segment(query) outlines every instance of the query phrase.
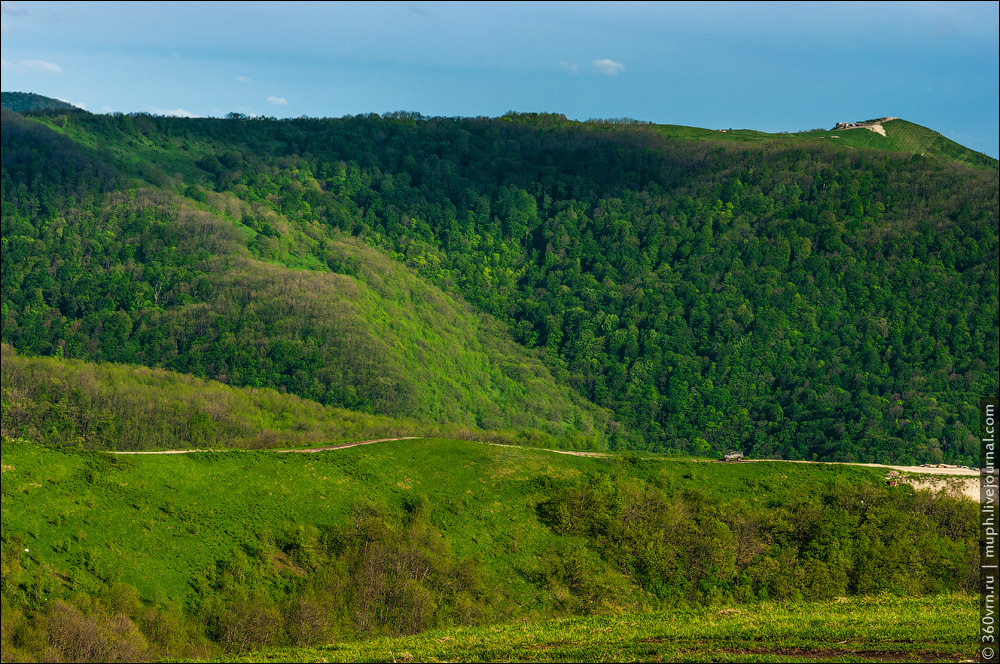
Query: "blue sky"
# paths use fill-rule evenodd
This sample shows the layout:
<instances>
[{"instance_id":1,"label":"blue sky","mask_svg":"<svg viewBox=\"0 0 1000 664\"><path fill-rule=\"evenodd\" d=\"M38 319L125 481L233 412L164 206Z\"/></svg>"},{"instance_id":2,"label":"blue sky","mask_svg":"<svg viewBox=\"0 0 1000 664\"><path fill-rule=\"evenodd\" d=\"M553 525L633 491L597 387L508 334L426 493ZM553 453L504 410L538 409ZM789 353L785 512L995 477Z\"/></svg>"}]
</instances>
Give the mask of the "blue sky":
<instances>
[{"instance_id":1,"label":"blue sky","mask_svg":"<svg viewBox=\"0 0 1000 664\"><path fill-rule=\"evenodd\" d=\"M67 100L94 112L123 111L220 116L232 111L280 117L329 116L401 110L448 116L500 115L510 110L564 113L572 119L620 117L713 128L748 128L774 132L833 126L835 122L894 115L930 127L963 144L997 158L1000 151L998 2L783 3L579 2L533 3L387 2L383 3L209 2L6 2L2 2L2 90L34 92Z\"/></svg>"}]
</instances>

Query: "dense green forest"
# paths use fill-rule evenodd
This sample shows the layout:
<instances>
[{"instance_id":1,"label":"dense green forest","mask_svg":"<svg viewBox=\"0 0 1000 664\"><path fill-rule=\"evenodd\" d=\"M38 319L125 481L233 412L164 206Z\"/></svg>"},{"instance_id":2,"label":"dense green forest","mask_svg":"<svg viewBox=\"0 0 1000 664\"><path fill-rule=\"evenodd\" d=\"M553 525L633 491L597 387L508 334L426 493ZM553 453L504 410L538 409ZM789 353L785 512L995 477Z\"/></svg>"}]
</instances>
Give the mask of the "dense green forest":
<instances>
[{"instance_id":1,"label":"dense green forest","mask_svg":"<svg viewBox=\"0 0 1000 664\"><path fill-rule=\"evenodd\" d=\"M42 172L65 168L65 175L31 185L58 201L52 209L18 212L15 205L4 205L4 287L4 332L21 353L153 365L241 386L274 388L328 405L482 429L503 428L557 437L552 443L584 447L600 443L613 428L609 416L554 379L535 351L526 350L514 343L493 318L478 313L354 237L324 238L317 229L295 230L295 241L314 242L307 233L319 236L324 260L343 266L340 273L325 269L295 269L251 256L238 225L186 198L151 188L132 188L118 171L90 159L74 145L40 127L49 144L16 133L16 119L5 124L4 168L33 168L30 160L45 159ZM55 224L28 222L46 217L59 209ZM51 269L38 270L42 259Z\"/></svg>"},{"instance_id":2,"label":"dense green forest","mask_svg":"<svg viewBox=\"0 0 1000 664\"><path fill-rule=\"evenodd\" d=\"M3 122L3 339L20 353L160 366L241 386L277 388L330 406L494 429L535 429L575 447L597 446L707 454L735 446L755 456L876 462L977 461L978 398L998 392L998 213L996 161L929 137L901 119L884 124L890 145L943 146L920 154L804 136L694 137L669 127L623 122L572 123L557 115L509 115L502 118L428 118L406 113L325 119L192 119L47 111L25 115L5 112Z\"/></svg>"},{"instance_id":3,"label":"dense green forest","mask_svg":"<svg viewBox=\"0 0 1000 664\"><path fill-rule=\"evenodd\" d=\"M523 620L670 609L678 626L702 609L724 616L736 605L764 621L776 602L827 602L945 594L934 602L953 607L921 624L926 635L950 623L955 604L969 604L978 582L978 506L964 498L888 485L879 469L833 465L770 463L727 464L630 454L588 457L454 440L408 440L309 454L237 451L129 457L3 438L2 657L4 661L134 661L239 654L265 647L323 645L382 635L412 634L433 628L511 623L524 630ZM799 642L831 641L829 623L823 628L796 631Z\"/></svg>"}]
</instances>

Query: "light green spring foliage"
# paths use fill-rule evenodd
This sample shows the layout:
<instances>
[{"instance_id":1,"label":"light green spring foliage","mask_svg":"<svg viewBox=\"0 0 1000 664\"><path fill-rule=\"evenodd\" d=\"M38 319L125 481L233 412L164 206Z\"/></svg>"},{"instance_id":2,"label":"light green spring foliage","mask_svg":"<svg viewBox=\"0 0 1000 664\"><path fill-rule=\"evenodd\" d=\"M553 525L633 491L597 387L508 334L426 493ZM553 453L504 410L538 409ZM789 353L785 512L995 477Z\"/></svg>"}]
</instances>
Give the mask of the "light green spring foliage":
<instances>
[{"instance_id":1,"label":"light green spring foliage","mask_svg":"<svg viewBox=\"0 0 1000 664\"><path fill-rule=\"evenodd\" d=\"M353 343L379 343L373 353L387 359L386 372L398 371L399 384L386 384L385 391L397 393L401 382L415 417L376 415L329 406L267 388L235 387L181 373L122 364L21 356L10 346L3 344L2 390L3 434L11 436L23 435L41 442L98 449L134 450L231 447L251 449L325 444L376 437L423 435L482 439L583 450L600 444L609 415L555 384L546 366L492 329L494 336L482 329L496 324L463 308L410 275L403 301L351 283L358 307L349 301L351 325L367 325ZM336 310L341 303L314 281L349 278L331 274L299 273L298 297L324 298L322 311ZM374 271L385 262L386 272L377 277L379 288L387 293L389 280L402 278L374 251L360 248L375 255L369 263ZM498 404L521 403L523 408L504 413Z\"/></svg>"},{"instance_id":2,"label":"light green spring foliage","mask_svg":"<svg viewBox=\"0 0 1000 664\"><path fill-rule=\"evenodd\" d=\"M44 351L34 340L19 350L26 354L52 354L159 366L242 386L281 388L311 400L375 414L452 425L450 429L501 429L540 432L556 446L605 446L612 418L556 378L537 353L517 345L499 323L419 276L414 270L355 238L309 221L296 223L265 205L251 205L228 193L207 192L194 185L179 190L195 199L179 197L166 175L151 178L163 188L120 189L67 212L73 226L87 229L78 237L51 226L49 258L67 266L62 272L77 293L66 306L92 312L81 329L53 309L34 311L54 324L63 340ZM140 138L97 139L70 121L52 125L75 142L52 147L69 161L94 159L102 175L115 179L101 160L111 159L130 173L146 178L153 162L179 176L200 157L211 154L212 144L197 143L198 151L191 155L174 141L159 144ZM4 232L17 238L5 243L5 294L18 298L26 289L26 273L13 267L27 236L18 235L25 228L8 216ZM96 270L98 280L129 300L128 313L106 310L108 301L91 291ZM16 322L5 305L4 333L42 322L31 315ZM92 257L109 252L130 256L96 268L86 265ZM12 115L4 126L13 133L20 120ZM90 150L106 151L96 160ZM88 256L81 258L81 239ZM257 224L262 234L243 222Z\"/></svg>"},{"instance_id":3,"label":"light green spring foliage","mask_svg":"<svg viewBox=\"0 0 1000 664\"><path fill-rule=\"evenodd\" d=\"M2 345L2 425L4 436L23 436L49 444L77 446L92 449L141 450L165 449L298 447L331 444L360 439L448 432L452 436L461 438L461 428L404 418L391 418L331 407L268 388L237 388L185 374L130 365L20 356L7 344Z\"/></svg>"},{"instance_id":4,"label":"light green spring foliage","mask_svg":"<svg viewBox=\"0 0 1000 664\"><path fill-rule=\"evenodd\" d=\"M417 640L267 654L277 659L745 659L965 657L971 603L966 595L864 599L871 594L921 595L975 590L975 509L960 500L887 487L877 469L764 464L725 465L649 456L587 458L453 440L416 440L303 455L244 451L131 458L74 448L289 447L406 433L583 448L634 446L706 453L735 442L762 457L967 460L976 453L971 395L995 384L996 321L965 302L995 300L996 266L995 162L901 120L885 123L886 138L865 129L780 135L656 126L624 131L547 115L471 121L403 117L278 121L248 119L177 121L140 115L100 118L74 112L29 118L4 113L4 332L3 367L3 433L67 448L3 439L3 659L100 661L210 655L466 626ZM775 605L765 599L833 598L852 595L841 604ZM568 623L523 622L580 614L605 614ZM668 606L670 614L620 614ZM755 608L732 611L734 598Z\"/></svg>"},{"instance_id":5,"label":"light green spring foliage","mask_svg":"<svg viewBox=\"0 0 1000 664\"><path fill-rule=\"evenodd\" d=\"M366 636L418 633L430 629L673 607L677 611L778 599L797 601L883 593L914 596L975 589L975 505L954 498L917 494L909 486L886 487L878 469L794 464L728 464L653 456L581 456L476 442L434 439L395 441L317 453L242 451L133 456L3 439L2 561L5 659L62 658L104 661L109 657L196 656L248 652L270 646L328 643ZM93 634L86 650L72 634Z\"/></svg>"},{"instance_id":6,"label":"light green spring foliage","mask_svg":"<svg viewBox=\"0 0 1000 664\"><path fill-rule=\"evenodd\" d=\"M770 134L610 122L573 123L558 115L513 114L497 119L426 118L408 113L336 119L170 119L145 115L101 116L76 113L5 114L3 339L21 352L164 367L236 385L281 389L330 406L480 428L531 429L577 444L702 454L735 446L762 457L841 461L973 463L977 453L975 399L995 390L997 333L990 313L996 300L996 162L901 119L884 122L885 137L866 129Z\"/></svg>"}]
</instances>

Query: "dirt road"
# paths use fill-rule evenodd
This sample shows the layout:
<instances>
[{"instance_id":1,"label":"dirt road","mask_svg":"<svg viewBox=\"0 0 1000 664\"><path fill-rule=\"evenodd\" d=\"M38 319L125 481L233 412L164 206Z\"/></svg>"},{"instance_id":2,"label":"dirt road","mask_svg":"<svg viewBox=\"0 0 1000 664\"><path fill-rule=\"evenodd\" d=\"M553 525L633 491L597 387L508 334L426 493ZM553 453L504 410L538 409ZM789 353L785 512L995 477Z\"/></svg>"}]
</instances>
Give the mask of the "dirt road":
<instances>
[{"instance_id":1,"label":"dirt road","mask_svg":"<svg viewBox=\"0 0 1000 664\"><path fill-rule=\"evenodd\" d=\"M376 443L402 440L415 439L415 436L404 436L406 437L382 438L351 442L335 445L312 448L288 449L265 449L252 451L268 451L278 453L313 453ZM183 454L192 453L236 451L240 448L227 448L223 449L202 449L135 451L112 451L111 453L123 455L148 455L171 454Z\"/></svg>"},{"instance_id":2,"label":"dirt road","mask_svg":"<svg viewBox=\"0 0 1000 664\"><path fill-rule=\"evenodd\" d=\"M961 468L938 468L919 466L902 466L848 462L827 462L796 460L764 459L743 459L740 463L793 463L861 466L927 475L966 476L980 477L979 469ZM255 451L269 451L277 453L313 453L383 442L417 439L417 436L404 436L364 440L313 448L285 449L263 449ZM183 454L189 453L234 451L241 448L226 448L220 449L157 450L147 451L111 451L115 454L130 455ZM500 443L486 443L492 445L506 447L517 447L577 456L596 457L611 457L611 453L573 451L519 446Z\"/></svg>"},{"instance_id":3,"label":"dirt road","mask_svg":"<svg viewBox=\"0 0 1000 664\"><path fill-rule=\"evenodd\" d=\"M772 460L746 460L742 462L764 462L771 461L783 463L798 463L861 466L888 470L888 480L909 484L916 489L928 489L934 492L945 492L955 495L960 495L975 501L981 501L980 470L970 468L939 468L919 466L901 466L861 463Z\"/></svg>"}]
</instances>

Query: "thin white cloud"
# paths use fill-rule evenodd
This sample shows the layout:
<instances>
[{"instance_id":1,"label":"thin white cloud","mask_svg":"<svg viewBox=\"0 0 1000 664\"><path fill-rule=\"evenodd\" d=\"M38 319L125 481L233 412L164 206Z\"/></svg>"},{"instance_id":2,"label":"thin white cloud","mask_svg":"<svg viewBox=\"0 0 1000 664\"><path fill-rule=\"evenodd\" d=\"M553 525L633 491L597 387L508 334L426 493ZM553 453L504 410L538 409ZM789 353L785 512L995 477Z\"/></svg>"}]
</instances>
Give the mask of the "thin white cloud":
<instances>
[{"instance_id":1,"label":"thin white cloud","mask_svg":"<svg viewBox=\"0 0 1000 664\"><path fill-rule=\"evenodd\" d=\"M15 73L58 74L62 74L62 69L58 64L36 59L34 60L20 60L15 63L5 60L0 61L0 65L4 69Z\"/></svg>"},{"instance_id":2,"label":"thin white cloud","mask_svg":"<svg viewBox=\"0 0 1000 664\"><path fill-rule=\"evenodd\" d=\"M246 83L251 82L251 79L246 76L238 75L235 77L238 82L241 82Z\"/></svg>"},{"instance_id":3,"label":"thin white cloud","mask_svg":"<svg viewBox=\"0 0 1000 664\"><path fill-rule=\"evenodd\" d=\"M86 111L85 105L81 103L72 102L63 98L55 97L58 100Z\"/></svg>"},{"instance_id":4,"label":"thin white cloud","mask_svg":"<svg viewBox=\"0 0 1000 664\"><path fill-rule=\"evenodd\" d=\"M277 106L281 106L288 105L288 101L284 98L280 97L269 96L266 100L269 104Z\"/></svg>"},{"instance_id":5,"label":"thin white cloud","mask_svg":"<svg viewBox=\"0 0 1000 664\"><path fill-rule=\"evenodd\" d=\"M609 59L600 59L593 61L592 65L595 71L599 74L610 76L616 76L625 71L624 65Z\"/></svg>"},{"instance_id":6,"label":"thin white cloud","mask_svg":"<svg viewBox=\"0 0 1000 664\"><path fill-rule=\"evenodd\" d=\"M156 107L150 106L150 112L156 115L189 118L196 118L200 116L181 108L171 110L169 109L161 109Z\"/></svg>"},{"instance_id":7,"label":"thin white cloud","mask_svg":"<svg viewBox=\"0 0 1000 664\"><path fill-rule=\"evenodd\" d=\"M579 66L576 64L570 63L566 61L558 61L558 67L562 70L567 71L572 74L579 74Z\"/></svg>"}]
</instances>

